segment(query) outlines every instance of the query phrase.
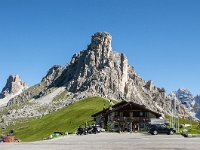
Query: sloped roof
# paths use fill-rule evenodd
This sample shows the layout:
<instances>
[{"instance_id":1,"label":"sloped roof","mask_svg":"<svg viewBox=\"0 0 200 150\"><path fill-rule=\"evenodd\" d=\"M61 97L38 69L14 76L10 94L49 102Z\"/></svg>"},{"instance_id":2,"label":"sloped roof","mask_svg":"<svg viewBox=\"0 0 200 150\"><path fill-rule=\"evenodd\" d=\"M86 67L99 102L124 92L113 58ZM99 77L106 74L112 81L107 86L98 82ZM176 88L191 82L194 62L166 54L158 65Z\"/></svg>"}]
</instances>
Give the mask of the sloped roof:
<instances>
[{"instance_id":1,"label":"sloped roof","mask_svg":"<svg viewBox=\"0 0 200 150\"><path fill-rule=\"evenodd\" d=\"M150 112L156 116L156 117L160 117L162 115L158 113L147 108L146 107L145 105L141 105L133 102L131 101L127 102L129 101L122 101L118 103L112 106L112 107L111 111L110 108L104 109L103 110L96 113L91 116L94 117L95 117L99 115L100 114L104 114L104 115L112 112L115 111L119 110L129 105L136 106L136 107L146 111L149 112Z\"/></svg>"}]
</instances>

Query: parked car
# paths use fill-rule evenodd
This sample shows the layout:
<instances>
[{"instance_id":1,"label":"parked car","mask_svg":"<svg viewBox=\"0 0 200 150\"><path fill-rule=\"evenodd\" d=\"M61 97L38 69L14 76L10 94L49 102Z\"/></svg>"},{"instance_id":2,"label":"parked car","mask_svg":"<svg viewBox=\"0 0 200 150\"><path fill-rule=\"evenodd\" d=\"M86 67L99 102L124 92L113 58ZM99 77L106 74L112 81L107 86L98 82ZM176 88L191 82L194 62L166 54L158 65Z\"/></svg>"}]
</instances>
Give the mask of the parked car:
<instances>
[{"instance_id":1,"label":"parked car","mask_svg":"<svg viewBox=\"0 0 200 150\"><path fill-rule=\"evenodd\" d=\"M150 125L149 129L149 133L151 133L153 135L157 135L159 133L164 133L170 135L172 135L177 132L172 128L167 127L165 124L152 124L154 125Z\"/></svg>"},{"instance_id":2,"label":"parked car","mask_svg":"<svg viewBox=\"0 0 200 150\"><path fill-rule=\"evenodd\" d=\"M58 132L54 132L53 134L58 136L63 135L65 135L65 132L61 132L57 131Z\"/></svg>"},{"instance_id":3,"label":"parked car","mask_svg":"<svg viewBox=\"0 0 200 150\"><path fill-rule=\"evenodd\" d=\"M12 139L11 139L7 137L3 139L3 142L7 142L5 143L9 142L13 142Z\"/></svg>"}]
</instances>

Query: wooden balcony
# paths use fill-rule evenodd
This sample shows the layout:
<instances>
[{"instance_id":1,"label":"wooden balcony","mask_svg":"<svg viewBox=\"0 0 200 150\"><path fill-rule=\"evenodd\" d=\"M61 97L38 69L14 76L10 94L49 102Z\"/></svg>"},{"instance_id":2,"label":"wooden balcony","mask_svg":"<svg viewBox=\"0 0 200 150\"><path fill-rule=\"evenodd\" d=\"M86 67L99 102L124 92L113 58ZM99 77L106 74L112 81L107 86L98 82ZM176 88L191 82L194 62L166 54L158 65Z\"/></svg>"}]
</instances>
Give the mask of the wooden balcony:
<instances>
[{"instance_id":1,"label":"wooden balcony","mask_svg":"<svg viewBox=\"0 0 200 150\"><path fill-rule=\"evenodd\" d=\"M114 121L119 122L147 122L150 120L146 117L114 117L110 120Z\"/></svg>"}]
</instances>

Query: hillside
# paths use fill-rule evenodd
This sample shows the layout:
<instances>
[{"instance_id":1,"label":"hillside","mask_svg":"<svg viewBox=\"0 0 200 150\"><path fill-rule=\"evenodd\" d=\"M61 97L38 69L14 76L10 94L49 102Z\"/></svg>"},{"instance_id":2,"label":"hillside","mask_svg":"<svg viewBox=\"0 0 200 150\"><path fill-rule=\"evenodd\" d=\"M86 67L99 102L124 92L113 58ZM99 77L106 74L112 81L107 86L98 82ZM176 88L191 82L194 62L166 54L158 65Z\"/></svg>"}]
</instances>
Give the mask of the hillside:
<instances>
[{"instance_id":1,"label":"hillside","mask_svg":"<svg viewBox=\"0 0 200 150\"><path fill-rule=\"evenodd\" d=\"M45 116L40 119L33 119L26 122L18 123L14 126L10 126L5 130L8 131L11 129L14 129L17 137L26 142L28 141L32 141L41 140L46 137L47 137L55 131L70 132L74 132L79 126L84 124L86 121L91 123L92 119L91 115L103 109L104 103L108 108L109 104L108 100L103 99L99 97L92 97L80 101L70 105L69 106L58 111ZM2 132L1 129L0 132Z\"/></svg>"}]
</instances>

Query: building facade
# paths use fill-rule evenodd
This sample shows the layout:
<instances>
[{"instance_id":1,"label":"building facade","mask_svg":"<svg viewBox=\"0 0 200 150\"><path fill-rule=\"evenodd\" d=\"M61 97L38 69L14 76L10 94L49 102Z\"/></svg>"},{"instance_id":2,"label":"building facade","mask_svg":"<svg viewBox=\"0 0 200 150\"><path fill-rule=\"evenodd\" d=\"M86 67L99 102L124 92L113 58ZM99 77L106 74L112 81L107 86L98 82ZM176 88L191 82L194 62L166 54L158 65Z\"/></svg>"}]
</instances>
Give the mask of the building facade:
<instances>
[{"instance_id":1,"label":"building facade","mask_svg":"<svg viewBox=\"0 0 200 150\"><path fill-rule=\"evenodd\" d=\"M100 125L102 128L113 131L122 132L131 132L142 131L147 129L148 124L152 118L158 118L162 115L151 110L146 108L144 105L140 105L133 102L131 102L123 101L119 103L101 111L91 116L95 118L96 124Z\"/></svg>"}]
</instances>

